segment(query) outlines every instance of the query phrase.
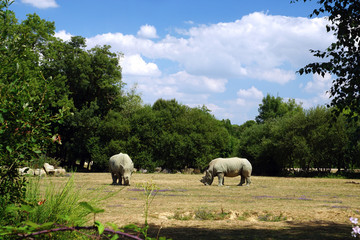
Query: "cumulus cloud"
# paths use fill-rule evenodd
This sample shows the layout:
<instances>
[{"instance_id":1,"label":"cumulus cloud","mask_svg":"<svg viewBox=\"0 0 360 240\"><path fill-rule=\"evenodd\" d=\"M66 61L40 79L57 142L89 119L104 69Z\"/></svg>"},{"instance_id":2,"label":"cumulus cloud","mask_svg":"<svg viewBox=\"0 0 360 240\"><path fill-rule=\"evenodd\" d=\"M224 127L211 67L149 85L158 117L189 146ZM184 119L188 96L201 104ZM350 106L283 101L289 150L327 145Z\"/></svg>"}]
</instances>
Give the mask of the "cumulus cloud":
<instances>
[{"instance_id":1,"label":"cumulus cloud","mask_svg":"<svg viewBox=\"0 0 360 240\"><path fill-rule=\"evenodd\" d=\"M46 8L54 8L58 7L58 5L55 0L21 0L22 3L29 4L37 8L45 9Z\"/></svg>"},{"instance_id":2,"label":"cumulus cloud","mask_svg":"<svg viewBox=\"0 0 360 240\"><path fill-rule=\"evenodd\" d=\"M299 104L300 104L306 109L307 109L321 105L324 105L330 103L330 97L329 93L325 92L322 92L313 97L309 98L296 98L295 101Z\"/></svg>"},{"instance_id":3,"label":"cumulus cloud","mask_svg":"<svg viewBox=\"0 0 360 240\"><path fill-rule=\"evenodd\" d=\"M137 36L141 38L150 38L148 39L154 38L158 38L157 34L156 29L154 26L148 25L145 25L141 26L139 31L137 32Z\"/></svg>"},{"instance_id":4,"label":"cumulus cloud","mask_svg":"<svg viewBox=\"0 0 360 240\"><path fill-rule=\"evenodd\" d=\"M155 63L146 63L143 59L139 54L135 54L137 55L129 55L131 56L126 55L121 59L120 60L120 64L122 67L122 73L126 75L148 76L156 76L156 77L161 75L161 73L158 67Z\"/></svg>"},{"instance_id":5,"label":"cumulus cloud","mask_svg":"<svg viewBox=\"0 0 360 240\"><path fill-rule=\"evenodd\" d=\"M181 71L176 73L169 76L169 82L174 83L180 86L184 89L185 89L197 92L224 92L226 89L225 84L226 86L227 80L227 79L218 78L218 79L206 77L207 76L201 76L191 75L185 71Z\"/></svg>"},{"instance_id":6,"label":"cumulus cloud","mask_svg":"<svg viewBox=\"0 0 360 240\"><path fill-rule=\"evenodd\" d=\"M309 108L314 107L318 105L322 105L330 103L330 93L328 93L331 87L333 79L331 75L327 73L326 73L324 77L318 74L313 74L312 76L312 80L308 82L307 82L305 86L301 85L300 86L306 93L314 95L313 97L307 99L303 98L296 99L297 103L302 103L303 108Z\"/></svg>"},{"instance_id":7,"label":"cumulus cloud","mask_svg":"<svg viewBox=\"0 0 360 240\"><path fill-rule=\"evenodd\" d=\"M192 75L206 76L214 78L221 78L256 79L284 84L295 79L294 71L314 59L309 52L309 49L324 49L334 40L332 35L326 32L325 26L328 21L322 18L311 19L269 15L260 12L255 12L233 22L229 22L198 26L182 31L184 37L177 37L169 35L155 42L149 38L157 36L155 27L147 25L142 26L138 33L138 37L133 35L124 35L120 33L109 33L96 36L88 39L88 45L93 46L100 44L109 44L117 51L121 51L127 54L139 54L152 59L167 59L179 63L183 70Z\"/></svg>"},{"instance_id":8,"label":"cumulus cloud","mask_svg":"<svg viewBox=\"0 0 360 240\"><path fill-rule=\"evenodd\" d=\"M72 35L69 33L68 34L65 30L61 30L55 33L55 37L59 38L65 41L67 41L71 40Z\"/></svg>"},{"instance_id":9,"label":"cumulus cloud","mask_svg":"<svg viewBox=\"0 0 360 240\"><path fill-rule=\"evenodd\" d=\"M272 68L274 69L264 70L259 69L257 70L252 70L251 72L251 76L257 79L261 80L265 80L271 82L279 83L280 84L284 84L291 80L295 80L296 76L295 75L295 71L291 70L287 70L276 68Z\"/></svg>"},{"instance_id":10,"label":"cumulus cloud","mask_svg":"<svg viewBox=\"0 0 360 240\"><path fill-rule=\"evenodd\" d=\"M329 90L331 86L332 82L332 76L328 73L326 73L324 77L318 74L313 74L313 80L308 82L304 88L306 92L312 93L317 92L324 92Z\"/></svg>"},{"instance_id":11,"label":"cumulus cloud","mask_svg":"<svg viewBox=\"0 0 360 240\"><path fill-rule=\"evenodd\" d=\"M246 105L252 105L257 104L261 101L264 96L262 92L253 86L251 88L247 89L240 89L237 93L238 99L237 97L236 103L239 105L245 106Z\"/></svg>"},{"instance_id":12,"label":"cumulus cloud","mask_svg":"<svg viewBox=\"0 0 360 240\"><path fill-rule=\"evenodd\" d=\"M295 71L310 62L318 60L309 53L309 49L326 49L335 39L331 33L327 33L325 27L328 22L325 18L311 18L276 16L260 12L255 12L235 21L204 25L188 25L188 29L176 29L176 35L169 34L164 37L158 37L154 26L144 24L136 34L109 33L98 35L87 39L87 44L89 48L99 45L111 45L114 52L123 52L125 57L122 63L125 83L137 83L146 103L150 103L160 97L167 98L175 98L185 104L200 105L205 104L223 116L234 116L237 120L256 114L255 108L261 101L263 94L256 86L263 81L269 86L273 83L282 87L297 84L288 84L297 78ZM319 103L324 102L326 97L325 90L329 90L330 78L318 79L316 75L312 80L300 88L313 97L310 101ZM226 88L230 81L232 87L242 82L251 82L252 88L242 89L232 96ZM222 96L222 101L212 102L212 97L214 93ZM63 36L67 36L66 32L62 32ZM143 59L151 59L150 63ZM300 100L305 103L306 99Z\"/></svg>"}]
</instances>

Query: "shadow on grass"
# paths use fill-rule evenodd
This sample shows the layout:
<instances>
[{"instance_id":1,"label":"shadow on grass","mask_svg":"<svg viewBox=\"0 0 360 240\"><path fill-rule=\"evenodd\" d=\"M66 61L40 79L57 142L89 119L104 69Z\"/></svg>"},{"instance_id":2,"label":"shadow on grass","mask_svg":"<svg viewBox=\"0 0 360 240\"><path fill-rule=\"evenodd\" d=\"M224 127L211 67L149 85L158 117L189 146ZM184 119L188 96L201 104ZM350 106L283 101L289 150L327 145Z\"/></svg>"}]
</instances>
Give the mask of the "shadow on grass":
<instances>
[{"instance_id":1,"label":"shadow on grass","mask_svg":"<svg viewBox=\"0 0 360 240\"><path fill-rule=\"evenodd\" d=\"M162 228L159 235L164 237L171 238L174 240L181 240L185 239L192 240L198 239L215 240L228 240L243 239L252 240L293 239L297 240L310 239L320 239L333 240L344 239L342 240L353 239L351 236L351 225L328 223L320 222L322 223L290 224L282 229L258 229L246 227L246 228L231 229L207 229L191 227L174 227ZM159 226L150 226L149 236L156 237L157 233L155 230L159 229Z\"/></svg>"}]
</instances>

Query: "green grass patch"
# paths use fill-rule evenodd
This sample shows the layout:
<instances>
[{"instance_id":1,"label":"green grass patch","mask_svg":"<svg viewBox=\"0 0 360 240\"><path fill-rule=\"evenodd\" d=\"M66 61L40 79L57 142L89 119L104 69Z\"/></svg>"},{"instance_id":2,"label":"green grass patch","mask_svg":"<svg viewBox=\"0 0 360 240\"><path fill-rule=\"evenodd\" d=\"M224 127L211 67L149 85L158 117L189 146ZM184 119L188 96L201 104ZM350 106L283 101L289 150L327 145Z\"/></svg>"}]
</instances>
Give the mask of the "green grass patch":
<instances>
[{"instance_id":1,"label":"green grass patch","mask_svg":"<svg viewBox=\"0 0 360 240\"><path fill-rule=\"evenodd\" d=\"M266 213L266 214L258 216L258 220L260 221L271 222L275 222L286 221L287 219L281 212L279 215L275 215L271 213Z\"/></svg>"},{"instance_id":2,"label":"green grass patch","mask_svg":"<svg viewBox=\"0 0 360 240\"><path fill-rule=\"evenodd\" d=\"M222 209L218 212L210 210L209 209L200 207L196 210L192 212L183 212L177 211L172 218L178 220L189 220L193 219L198 220L221 220L229 218L230 213L225 211Z\"/></svg>"},{"instance_id":3,"label":"green grass patch","mask_svg":"<svg viewBox=\"0 0 360 240\"><path fill-rule=\"evenodd\" d=\"M238 220L244 221L251 217L253 215L251 213L247 212L243 212L242 215L241 214L238 218Z\"/></svg>"}]
</instances>

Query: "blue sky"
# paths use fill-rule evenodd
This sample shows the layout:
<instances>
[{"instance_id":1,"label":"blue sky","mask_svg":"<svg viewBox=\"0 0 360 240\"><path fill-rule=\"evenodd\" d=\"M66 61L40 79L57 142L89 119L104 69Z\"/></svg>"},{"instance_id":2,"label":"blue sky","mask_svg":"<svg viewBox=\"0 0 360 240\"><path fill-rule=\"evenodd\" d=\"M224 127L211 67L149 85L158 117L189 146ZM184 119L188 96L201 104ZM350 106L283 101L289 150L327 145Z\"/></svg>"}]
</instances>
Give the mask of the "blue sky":
<instances>
[{"instance_id":1,"label":"blue sky","mask_svg":"<svg viewBox=\"0 0 360 240\"><path fill-rule=\"evenodd\" d=\"M230 119L233 124L241 124L248 120L254 120L258 113L258 108L263 97L269 94L287 99L293 98L306 109L328 103L329 98L326 92L330 88L332 80L330 75L323 78L316 75L299 76L295 71L308 63L318 60L309 53L309 49L323 50L335 41L334 35L326 32L326 18L308 18L309 14L316 6L315 1L311 2L290 4L290 0L131 0L17 0L11 7L15 12L18 19L23 20L28 13L37 13L41 18L55 22L57 36L65 40L77 35L86 37L88 47L107 44L112 46L112 51L124 53L120 60L123 73L123 80L129 89L135 86L146 104L152 104L158 99L176 99L181 103L193 107L205 105L209 108L217 119Z\"/></svg>"}]
</instances>

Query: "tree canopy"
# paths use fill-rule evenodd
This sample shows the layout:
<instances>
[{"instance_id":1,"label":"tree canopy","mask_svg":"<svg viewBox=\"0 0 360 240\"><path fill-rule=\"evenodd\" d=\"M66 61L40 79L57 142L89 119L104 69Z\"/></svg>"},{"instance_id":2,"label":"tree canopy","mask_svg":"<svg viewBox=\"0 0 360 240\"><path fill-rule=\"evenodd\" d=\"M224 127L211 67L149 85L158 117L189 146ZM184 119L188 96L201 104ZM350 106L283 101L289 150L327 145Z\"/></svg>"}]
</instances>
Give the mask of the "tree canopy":
<instances>
[{"instance_id":1,"label":"tree canopy","mask_svg":"<svg viewBox=\"0 0 360 240\"><path fill-rule=\"evenodd\" d=\"M259 109L258 110L259 114L256 118L257 123L263 123L267 120L270 120L275 118L282 117L289 113L299 111L303 110L302 109L302 108L298 103L297 105L294 99L290 99L286 102L284 102L282 98L278 96L275 98L276 97L269 95L271 94L267 94L267 96L262 99L262 104L259 105Z\"/></svg>"},{"instance_id":2,"label":"tree canopy","mask_svg":"<svg viewBox=\"0 0 360 240\"><path fill-rule=\"evenodd\" d=\"M360 37L360 3L356 0L318 0L319 7L314 9L310 16L318 16L321 14L327 15L329 22L326 28L328 32L332 32L336 37L337 41L333 43L325 50L311 50L315 57L324 59L320 62L311 63L297 71L301 74L315 73L324 77L326 73L331 74L334 78L332 86L329 92L332 99L331 104L338 115L345 110L350 110L345 112L349 115L357 119L360 113L360 53L359 49Z\"/></svg>"}]
</instances>

